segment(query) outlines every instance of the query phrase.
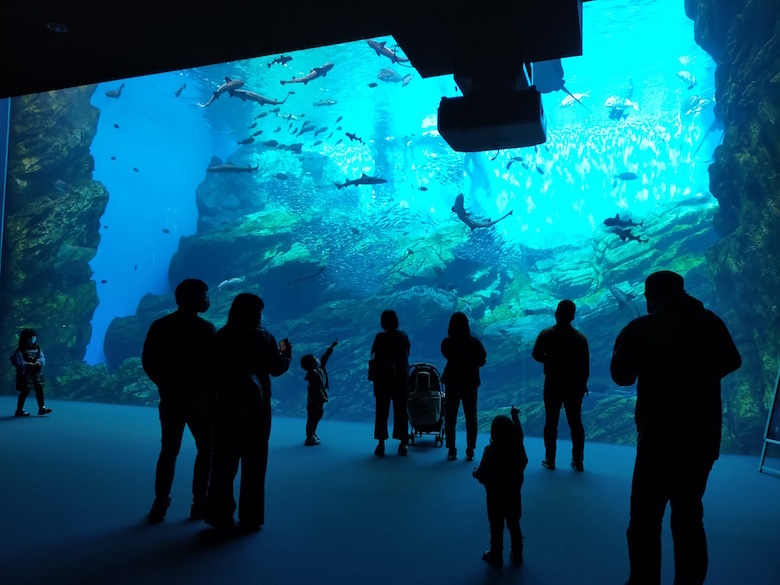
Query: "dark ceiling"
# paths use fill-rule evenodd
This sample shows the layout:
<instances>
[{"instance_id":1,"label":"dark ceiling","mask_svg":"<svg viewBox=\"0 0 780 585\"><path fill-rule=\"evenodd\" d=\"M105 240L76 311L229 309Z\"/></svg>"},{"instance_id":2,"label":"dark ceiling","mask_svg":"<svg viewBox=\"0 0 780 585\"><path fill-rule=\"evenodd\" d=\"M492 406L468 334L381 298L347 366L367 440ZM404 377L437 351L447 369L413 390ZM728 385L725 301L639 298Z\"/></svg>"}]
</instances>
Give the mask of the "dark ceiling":
<instances>
[{"instance_id":1,"label":"dark ceiling","mask_svg":"<svg viewBox=\"0 0 780 585\"><path fill-rule=\"evenodd\" d=\"M268 55L392 34L422 77L452 73L467 75L517 70L522 63L578 55L582 53L582 20L581 0L504 0L482 6L473 0L466 2L443 0L399 0L385 3L349 0L257 2L192 2L173 5L161 1L111 2L98 3L6 0L0 10L0 98ZM66 26L69 32L62 33L49 30L50 22ZM481 9L463 10L464 5Z\"/></svg>"}]
</instances>

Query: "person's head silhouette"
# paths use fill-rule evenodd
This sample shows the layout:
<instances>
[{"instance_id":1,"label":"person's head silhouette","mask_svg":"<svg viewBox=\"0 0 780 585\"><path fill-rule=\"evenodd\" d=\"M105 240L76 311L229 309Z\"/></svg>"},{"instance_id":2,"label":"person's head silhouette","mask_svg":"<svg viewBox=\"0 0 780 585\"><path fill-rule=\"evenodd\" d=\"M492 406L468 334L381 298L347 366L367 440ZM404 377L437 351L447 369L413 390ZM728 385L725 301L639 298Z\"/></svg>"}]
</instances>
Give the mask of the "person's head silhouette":
<instances>
[{"instance_id":1,"label":"person's head silhouette","mask_svg":"<svg viewBox=\"0 0 780 585\"><path fill-rule=\"evenodd\" d=\"M461 312L456 312L452 314L449 322L448 331L448 335L452 337L466 337L470 336L470 329L467 316Z\"/></svg>"},{"instance_id":2,"label":"person's head silhouette","mask_svg":"<svg viewBox=\"0 0 780 585\"><path fill-rule=\"evenodd\" d=\"M397 315L394 310L385 310L382 314L380 320L380 324L383 330L388 331L397 330L399 326L399 323Z\"/></svg>"},{"instance_id":3,"label":"person's head silhouette","mask_svg":"<svg viewBox=\"0 0 780 585\"><path fill-rule=\"evenodd\" d=\"M176 303L182 311L198 313L205 312L209 309L210 305L208 294L208 285L204 282L198 279L186 279L177 286L175 293Z\"/></svg>"},{"instance_id":4,"label":"person's head silhouette","mask_svg":"<svg viewBox=\"0 0 780 585\"><path fill-rule=\"evenodd\" d=\"M684 287L684 280L682 276L672 271L659 271L649 275L645 282L645 295L647 303L647 309L648 313L652 313L656 311L661 310L671 302L672 303L679 299L685 294Z\"/></svg>"},{"instance_id":5,"label":"person's head silhouette","mask_svg":"<svg viewBox=\"0 0 780 585\"><path fill-rule=\"evenodd\" d=\"M260 326L261 318L261 314L265 304L259 296L249 293L240 293L235 298L231 306L228 317L228 325L235 327L247 328L255 328Z\"/></svg>"},{"instance_id":6,"label":"person's head silhouette","mask_svg":"<svg viewBox=\"0 0 780 585\"><path fill-rule=\"evenodd\" d=\"M575 315L576 307L573 301L567 299L559 302L555 313L556 323L560 325L569 325L573 320Z\"/></svg>"}]
</instances>

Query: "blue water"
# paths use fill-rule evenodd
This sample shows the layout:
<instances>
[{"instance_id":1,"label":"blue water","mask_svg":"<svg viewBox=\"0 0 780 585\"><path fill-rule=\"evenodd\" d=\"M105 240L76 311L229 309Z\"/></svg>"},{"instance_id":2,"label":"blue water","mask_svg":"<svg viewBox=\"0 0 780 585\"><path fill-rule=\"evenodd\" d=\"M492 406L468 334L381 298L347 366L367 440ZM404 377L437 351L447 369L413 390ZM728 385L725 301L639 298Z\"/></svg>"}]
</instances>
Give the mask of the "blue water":
<instances>
[{"instance_id":1,"label":"blue water","mask_svg":"<svg viewBox=\"0 0 780 585\"><path fill-rule=\"evenodd\" d=\"M268 67L269 57L126 80L121 99L106 98L104 91L117 88L121 81L101 84L91 101L101 112L98 132L92 146L96 177L111 193L101 228L101 241L92 266L101 302L93 318L93 336L86 359L89 364L101 362L104 332L113 318L133 314L142 295L169 293L168 266L180 238L196 232L195 192L212 157L261 167L246 182L248 189L266 189L269 201L294 214L317 214L322 223L301 228L295 236L327 264L329 281L337 290L366 295L382 293L384 285L363 275L389 273L421 234L464 232L457 246L457 257L489 266L508 258L523 266L522 248L589 247L606 217L630 215L635 221L657 219L680 202L709 199L707 165L722 132L713 132L695 155L713 118L714 62L693 41L693 24L684 14L682 0L633 3L599 0L583 6L583 55L563 60L566 85L583 103L570 102L562 91L542 96L549 134L547 143L538 147L470 155L453 152L436 133L436 113L441 97L459 95L451 76L427 79L372 52L364 41L291 53L289 65ZM226 76L245 80L244 88L281 101L292 90L280 113L302 117L292 125L296 131L304 120L329 129L320 135L290 136L289 123L262 107L224 95L207 107L201 107ZM465 193L467 211L482 218L496 218L512 210L512 215L487 233L468 234L450 211L457 193ZM362 172L389 180L384 186L337 189L331 183L359 177ZM336 64L329 74L306 85L278 83L304 75L327 62ZM304 142L302 158L259 147L270 138L286 144ZM377 80L378 70L388 67L414 77L406 87ZM276 172L302 179L297 190L267 187ZM630 98L627 118L610 120L609 100ZM694 94L704 100L691 113L681 112L681 105ZM698 80L692 91L677 75L686 70ZM236 143L259 130L264 130L253 145L242 147ZM334 107L314 107L323 99L338 100ZM345 131L363 138L365 145L347 139ZM614 178L621 173L635 173L633 181ZM369 248L360 243L368 233L373 242ZM173 94L183 83L188 84L179 98ZM324 164L323 177L312 178ZM334 235L324 241L323 228Z\"/></svg>"}]
</instances>

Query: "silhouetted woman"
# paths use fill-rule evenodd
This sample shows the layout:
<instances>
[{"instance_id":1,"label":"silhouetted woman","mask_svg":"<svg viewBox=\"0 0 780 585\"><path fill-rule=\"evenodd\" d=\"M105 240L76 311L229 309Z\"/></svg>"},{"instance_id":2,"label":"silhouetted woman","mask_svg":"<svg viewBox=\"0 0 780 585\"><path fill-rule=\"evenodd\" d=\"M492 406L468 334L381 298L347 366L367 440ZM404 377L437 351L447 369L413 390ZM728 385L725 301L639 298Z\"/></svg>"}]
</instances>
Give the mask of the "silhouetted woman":
<instances>
[{"instance_id":1,"label":"silhouetted woman","mask_svg":"<svg viewBox=\"0 0 780 585\"><path fill-rule=\"evenodd\" d=\"M385 310L381 316L380 323L383 331L377 334L371 348L371 359L369 363L369 378L374 384L374 395L376 399L376 414L374 438L378 440L375 455L382 457L385 452L385 441L388 437L387 426L391 401L393 405L393 430L392 437L401 441L398 450L399 455L407 455L408 427L407 400L410 341L406 333L398 329L399 325L396 313L392 310Z\"/></svg>"},{"instance_id":2,"label":"silhouetted woman","mask_svg":"<svg viewBox=\"0 0 780 585\"><path fill-rule=\"evenodd\" d=\"M441 352L447 360L442 377L446 389L445 432L449 460L457 459L457 451L455 441L455 429L459 405L462 401L466 423L467 439L466 457L470 462L473 458L477 435L477 390L480 385L479 368L486 364L486 352L481 342L471 335L467 316L461 312L454 312L450 319L447 337L442 341Z\"/></svg>"},{"instance_id":3,"label":"silhouetted woman","mask_svg":"<svg viewBox=\"0 0 780 585\"><path fill-rule=\"evenodd\" d=\"M259 296L241 292L233 301L226 325L216 333L215 343L219 370L223 373L217 389L217 418L215 430L212 473L207 508L206 523L219 528L227 528L233 525L233 515L236 505L233 495L233 482L241 463L241 480L239 506L239 519L244 530L257 530L264 524L264 487L271 422L271 376L279 376L288 370L291 359L291 345L284 339L278 347L274 336L260 326L261 314L264 304Z\"/></svg>"}]
</instances>

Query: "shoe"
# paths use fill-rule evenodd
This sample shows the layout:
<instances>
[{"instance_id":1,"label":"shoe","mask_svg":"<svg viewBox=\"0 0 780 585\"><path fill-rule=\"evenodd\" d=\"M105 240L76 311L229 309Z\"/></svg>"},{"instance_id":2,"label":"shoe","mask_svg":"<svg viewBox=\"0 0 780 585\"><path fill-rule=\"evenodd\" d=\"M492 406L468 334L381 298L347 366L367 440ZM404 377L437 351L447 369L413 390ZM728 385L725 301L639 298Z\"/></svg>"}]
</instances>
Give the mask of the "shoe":
<instances>
[{"instance_id":1,"label":"shoe","mask_svg":"<svg viewBox=\"0 0 780 585\"><path fill-rule=\"evenodd\" d=\"M403 444L401 444L398 449L398 454L401 456L406 456L408 452L408 450L407 445Z\"/></svg>"},{"instance_id":2,"label":"shoe","mask_svg":"<svg viewBox=\"0 0 780 585\"><path fill-rule=\"evenodd\" d=\"M315 436L308 438L305 441L304 445L307 446L313 446L318 445L321 443L320 442Z\"/></svg>"},{"instance_id":3,"label":"shoe","mask_svg":"<svg viewBox=\"0 0 780 585\"><path fill-rule=\"evenodd\" d=\"M523 557L522 552L515 553L514 551L510 553L510 560L513 564L517 566L522 565L523 561Z\"/></svg>"},{"instance_id":4,"label":"shoe","mask_svg":"<svg viewBox=\"0 0 780 585\"><path fill-rule=\"evenodd\" d=\"M191 507L190 516L190 520L201 520L205 518L206 512L206 501L199 501L193 503Z\"/></svg>"},{"instance_id":5,"label":"shoe","mask_svg":"<svg viewBox=\"0 0 780 585\"><path fill-rule=\"evenodd\" d=\"M472 449L467 449L466 454L466 460L469 461L473 461L474 457L474 450Z\"/></svg>"},{"instance_id":6,"label":"shoe","mask_svg":"<svg viewBox=\"0 0 780 585\"><path fill-rule=\"evenodd\" d=\"M155 500L148 516L150 523L156 524L164 521L171 501L170 496L165 500Z\"/></svg>"},{"instance_id":7,"label":"shoe","mask_svg":"<svg viewBox=\"0 0 780 585\"><path fill-rule=\"evenodd\" d=\"M240 521L239 526L240 532L244 534L248 534L258 532L262 529L263 524L255 522L248 522Z\"/></svg>"},{"instance_id":8,"label":"shoe","mask_svg":"<svg viewBox=\"0 0 780 585\"><path fill-rule=\"evenodd\" d=\"M27 417L31 414L23 410L16 410L14 416L19 417Z\"/></svg>"},{"instance_id":9,"label":"shoe","mask_svg":"<svg viewBox=\"0 0 780 585\"><path fill-rule=\"evenodd\" d=\"M457 450L453 449L450 449L448 453L447 458L449 460L456 460L457 458Z\"/></svg>"},{"instance_id":10,"label":"shoe","mask_svg":"<svg viewBox=\"0 0 780 585\"><path fill-rule=\"evenodd\" d=\"M385 451L385 449L384 444L380 444L376 447L374 454L379 457L384 457Z\"/></svg>"},{"instance_id":11,"label":"shoe","mask_svg":"<svg viewBox=\"0 0 780 585\"><path fill-rule=\"evenodd\" d=\"M501 555L494 552L490 550L483 552L482 559L490 564L495 567L501 567L503 564L503 559Z\"/></svg>"},{"instance_id":12,"label":"shoe","mask_svg":"<svg viewBox=\"0 0 780 585\"><path fill-rule=\"evenodd\" d=\"M547 459L542 460L542 466L546 468L551 470L555 470L555 464Z\"/></svg>"},{"instance_id":13,"label":"shoe","mask_svg":"<svg viewBox=\"0 0 780 585\"><path fill-rule=\"evenodd\" d=\"M232 516L219 518L213 517L207 515L204 519L206 524L213 527L220 531L226 531L233 527L235 522Z\"/></svg>"},{"instance_id":14,"label":"shoe","mask_svg":"<svg viewBox=\"0 0 780 585\"><path fill-rule=\"evenodd\" d=\"M39 408L38 415L44 415L52 412L52 409L51 409L44 406Z\"/></svg>"},{"instance_id":15,"label":"shoe","mask_svg":"<svg viewBox=\"0 0 780 585\"><path fill-rule=\"evenodd\" d=\"M582 462L580 461L576 461L572 460L571 463L571 467L575 470L580 472L584 471L584 467Z\"/></svg>"},{"instance_id":16,"label":"shoe","mask_svg":"<svg viewBox=\"0 0 780 585\"><path fill-rule=\"evenodd\" d=\"M320 440L317 434L315 432L313 435L314 439L318 441Z\"/></svg>"}]
</instances>

